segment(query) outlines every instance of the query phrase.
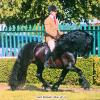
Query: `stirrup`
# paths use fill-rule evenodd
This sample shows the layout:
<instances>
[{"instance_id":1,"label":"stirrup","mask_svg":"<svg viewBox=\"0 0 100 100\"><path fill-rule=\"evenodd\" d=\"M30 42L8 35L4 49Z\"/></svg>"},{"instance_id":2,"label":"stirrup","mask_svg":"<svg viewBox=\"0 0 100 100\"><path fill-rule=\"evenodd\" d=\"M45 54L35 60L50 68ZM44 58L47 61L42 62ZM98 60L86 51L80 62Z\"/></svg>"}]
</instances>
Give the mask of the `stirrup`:
<instances>
[{"instance_id":1,"label":"stirrup","mask_svg":"<svg viewBox=\"0 0 100 100\"><path fill-rule=\"evenodd\" d=\"M48 67L49 63L48 65L48 60L44 63L45 67Z\"/></svg>"}]
</instances>

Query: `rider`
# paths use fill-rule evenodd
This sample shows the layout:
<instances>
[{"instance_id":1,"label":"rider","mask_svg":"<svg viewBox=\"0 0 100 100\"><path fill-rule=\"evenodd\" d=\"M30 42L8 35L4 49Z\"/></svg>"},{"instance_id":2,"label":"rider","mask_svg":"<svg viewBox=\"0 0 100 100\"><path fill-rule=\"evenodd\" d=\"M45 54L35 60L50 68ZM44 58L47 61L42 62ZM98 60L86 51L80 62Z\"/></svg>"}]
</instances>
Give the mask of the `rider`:
<instances>
[{"instance_id":1,"label":"rider","mask_svg":"<svg viewBox=\"0 0 100 100\"><path fill-rule=\"evenodd\" d=\"M54 5L52 5L48 7L49 15L45 20L44 22L45 28L45 30L47 34L45 36L45 41L48 45L51 51L48 51L46 55L45 53L45 66L48 62L48 60L53 51L55 47L55 42L57 38L60 38L58 37L64 33L62 32L60 32L58 28L58 22L59 24L57 17L56 19L57 11L57 7Z\"/></svg>"}]
</instances>

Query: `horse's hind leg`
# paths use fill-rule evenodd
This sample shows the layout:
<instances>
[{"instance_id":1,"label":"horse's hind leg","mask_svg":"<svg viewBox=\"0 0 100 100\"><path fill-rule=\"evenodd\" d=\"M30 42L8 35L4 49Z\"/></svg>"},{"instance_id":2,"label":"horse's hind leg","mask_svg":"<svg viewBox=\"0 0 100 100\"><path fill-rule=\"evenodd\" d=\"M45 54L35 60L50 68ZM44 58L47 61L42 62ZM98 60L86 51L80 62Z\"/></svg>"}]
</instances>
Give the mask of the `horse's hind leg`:
<instances>
[{"instance_id":1,"label":"horse's hind leg","mask_svg":"<svg viewBox=\"0 0 100 100\"><path fill-rule=\"evenodd\" d=\"M39 81L43 83L43 86L45 90L47 90L45 89L51 86L43 79L42 74L44 69L44 65L43 64L39 62L40 63L35 64L37 65L37 72L36 76L39 80Z\"/></svg>"},{"instance_id":2,"label":"horse's hind leg","mask_svg":"<svg viewBox=\"0 0 100 100\"><path fill-rule=\"evenodd\" d=\"M85 89L89 89L90 88L90 84L89 83L85 78L81 70L75 66L73 68L73 72L74 70L77 74L78 72L79 77L80 75L79 81L80 85Z\"/></svg>"},{"instance_id":3,"label":"horse's hind leg","mask_svg":"<svg viewBox=\"0 0 100 100\"><path fill-rule=\"evenodd\" d=\"M66 75L69 71L69 69L65 69L67 68L63 69L60 77L58 81L53 85L51 89L54 91L57 91L61 83L64 79Z\"/></svg>"}]
</instances>

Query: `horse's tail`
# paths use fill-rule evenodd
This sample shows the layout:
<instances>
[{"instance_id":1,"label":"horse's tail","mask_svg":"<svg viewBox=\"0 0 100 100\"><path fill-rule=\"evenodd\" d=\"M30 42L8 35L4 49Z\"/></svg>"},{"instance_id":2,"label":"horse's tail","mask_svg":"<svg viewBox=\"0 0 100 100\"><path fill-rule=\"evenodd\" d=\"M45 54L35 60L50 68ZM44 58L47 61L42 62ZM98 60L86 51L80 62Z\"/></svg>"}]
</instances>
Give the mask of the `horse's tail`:
<instances>
[{"instance_id":1,"label":"horse's tail","mask_svg":"<svg viewBox=\"0 0 100 100\"><path fill-rule=\"evenodd\" d=\"M25 46L24 45L24 49L23 47L19 53L18 58L16 60L11 73L9 80L9 85L13 91L14 90L18 88L18 86L19 86L24 84L26 80L27 71L28 67L29 64L32 63L34 57L33 53L33 49L34 45L29 44Z\"/></svg>"},{"instance_id":2,"label":"horse's tail","mask_svg":"<svg viewBox=\"0 0 100 100\"><path fill-rule=\"evenodd\" d=\"M18 61L17 59L13 67L9 80L9 86L10 86L12 90L14 90L19 86L20 82L19 78L21 78L19 76L21 72L20 73L21 66L19 62Z\"/></svg>"}]
</instances>

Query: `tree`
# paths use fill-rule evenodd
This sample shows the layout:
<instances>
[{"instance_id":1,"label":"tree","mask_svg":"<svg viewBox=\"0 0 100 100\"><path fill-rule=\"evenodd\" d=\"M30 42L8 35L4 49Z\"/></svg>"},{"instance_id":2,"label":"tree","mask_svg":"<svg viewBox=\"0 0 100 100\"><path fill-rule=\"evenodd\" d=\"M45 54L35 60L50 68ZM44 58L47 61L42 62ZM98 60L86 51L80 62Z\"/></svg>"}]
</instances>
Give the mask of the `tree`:
<instances>
[{"instance_id":1,"label":"tree","mask_svg":"<svg viewBox=\"0 0 100 100\"><path fill-rule=\"evenodd\" d=\"M65 18L68 18L75 21L79 21L83 18L84 19L90 19L94 17L98 18L99 20L100 18L100 0L59 0L63 7L65 13L64 14Z\"/></svg>"},{"instance_id":2,"label":"tree","mask_svg":"<svg viewBox=\"0 0 100 100\"><path fill-rule=\"evenodd\" d=\"M14 24L18 23L16 24L29 23L36 23L40 21L43 22L45 18L48 14L48 6L52 4L56 4L54 5L58 6L59 12L62 13L61 7L62 9L62 7L58 0L52 1L54 0L47 0L49 1L45 0L1 0L0 5L0 17L1 21L5 21L7 23Z\"/></svg>"},{"instance_id":3,"label":"tree","mask_svg":"<svg viewBox=\"0 0 100 100\"><path fill-rule=\"evenodd\" d=\"M46 18L47 15L48 17L48 6L52 4L56 5L58 9L58 18L61 20L69 19L73 21L79 21L83 18L86 19L94 17L96 17L100 19L100 0L0 0L0 21L3 22L3 21L10 24L21 24L28 23L26 24L30 23L34 24L35 23L41 22L43 23L45 18Z\"/></svg>"}]
</instances>

